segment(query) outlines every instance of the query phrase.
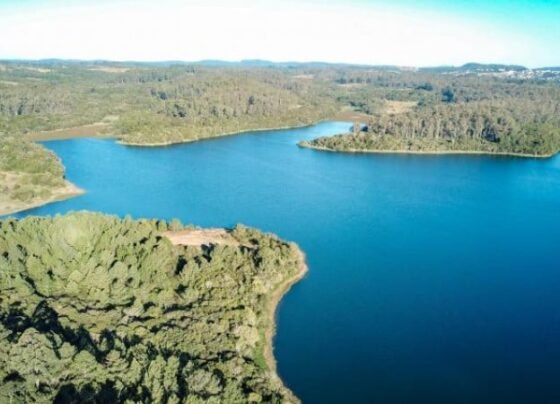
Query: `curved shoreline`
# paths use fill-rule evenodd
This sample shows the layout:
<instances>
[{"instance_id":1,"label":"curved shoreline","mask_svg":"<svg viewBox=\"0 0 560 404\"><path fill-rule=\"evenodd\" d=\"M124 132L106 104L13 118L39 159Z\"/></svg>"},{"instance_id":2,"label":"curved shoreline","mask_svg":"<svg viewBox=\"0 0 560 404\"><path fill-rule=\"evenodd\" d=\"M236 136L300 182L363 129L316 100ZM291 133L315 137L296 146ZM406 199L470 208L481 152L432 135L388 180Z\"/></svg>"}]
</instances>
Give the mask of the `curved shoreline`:
<instances>
[{"instance_id":1,"label":"curved shoreline","mask_svg":"<svg viewBox=\"0 0 560 404\"><path fill-rule=\"evenodd\" d=\"M82 195L86 193L86 191L67 181L65 187L58 190L54 190L55 194L50 197L43 200L37 200L27 203L22 204L22 206L11 209L4 210L0 208L0 217L7 216L17 213L23 212L32 209L53 203L73 198Z\"/></svg>"},{"instance_id":2,"label":"curved shoreline","mask_svg":"<svg viewBox=\"0 0 560 404\"><path fill-rule=\"evenodd\" d=\"M294 129L310 127L322 122L329 120L327 119L322 119L313 122L304 124L287 126L250 129L244 129L231 132L227 132L200 138L196 138L180 140L175 140L171 141L150 143L131 142L120 139L116 141L117 143L124 146L135 147L164 147L197 142L247 133L256 132L276 131Z\"/></svg>"},{"instance_id":3,"label":"curved shoreline","mask_svg":"<svg viewBox=\"0 0 560 404\"><path fill-rule=\"evenodd\" d=\"M272 377L290 394L293 401L299 403L300 401L288 387L282 381L277 372L277 363L273 353L274 349L273 341L276 333L276 322L277 308L282 298L291 288L295 284L305 277L308 271L308 267L306 263L305 255L301 249L296 244L299 260L299 264L298 271L292 276L282 282L270 295L268 303L268 319L267 326L265 330L265 341L263 355Z\"/></svg>"},{"instance_id":4,"label":"curved shoreline","mask_svg":"<svg viewBox=\"0 0 560 404\"><path fill-rule=\"evenodd\" d=\"M290 246L295 249L297 264L297 271L289 277L283 280L268 294L263 314L259 323L259 333L263 333L261 338L262 344L262 352L260 347L256 350L258 356L262 353L268 373L271 378L272 382L285 391L288 396L290 402L297 403L301 402L294 394L282 381L277 372L277 363L273 354L274 347L273 342L276 331L276 318L277 308L281 300L291 288L296 283L302 279L308 271L308 267L306 263L305 255L296 243L290 242ZM175 231L166 231L160 234L167 238L174 246L200 246L205 244L241 246L235 239L228 240L228 230L224 228L207 228L205 229L190 229Z\"/></svg>"},{"instance_id":5,"label":"curved shoreline","mask_svg":"<svg viewBox=\"0 0 560 404\"><path fill-rule=\"evenodd\" d=\"M504 152L478 151L458 150L444 150L420 151L399 149L395 150L372 149L368 150L355 149L337 150L319 146L315 146L307 143L299 142L298 147L335 153L362 154L403 154L426 155L478 155L503 156L545 159L553 157L557 153L542 155L526 153Z\"/></svg>"},{"instance_id":6,"label":"curved shoreline","mask_svg":"<svg viewBox=\"0 0 560 404\"><path fill-rule=\"evenodd\" d=\"M85 127L96 127L98 123L72 128L65 128L48 131L32 133L30 139L32 141L37 142L57 140L68 140L76 138L80 138L115 139L117 144L130 147L164 147L208 140L247 133L255 132L276 131L309 127L328 120L329 119L323 119L305 124L280 127L249 129L245 129L232 132L228 132L201 138L187 139L175 141L156 143L141 143L127 142L116 137L98 133L74 134L69 134L66 132ZM86 192L68 181L66 188L72 189L62 194L56 195L45 200L34 201L16 208L3 210L0 206L0 217L10 215L46 205L50 203L61 201L85 194Z\"/></svg>"}]
</instances>

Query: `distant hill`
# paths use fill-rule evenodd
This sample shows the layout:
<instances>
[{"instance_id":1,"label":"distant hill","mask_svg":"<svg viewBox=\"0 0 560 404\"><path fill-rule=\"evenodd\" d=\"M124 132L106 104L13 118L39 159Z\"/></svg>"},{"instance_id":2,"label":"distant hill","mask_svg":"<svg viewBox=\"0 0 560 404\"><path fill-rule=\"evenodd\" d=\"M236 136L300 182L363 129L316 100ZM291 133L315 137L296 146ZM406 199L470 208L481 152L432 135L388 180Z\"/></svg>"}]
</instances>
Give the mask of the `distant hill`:
<instances>
[{"instance_id":1,"label":"distant hill","mask_svg":"<svg viewBox=\"0 0 560 404\"><path fill-rule=\"evenodd\" d=\"M557 67L547 67L537 68L533 70L539 71L543 71L555 72L560 73L560 66L555 66Z\"/></svg>"},{"instance_id":2,"label":"distant hill","mask_svg":"<svg viewBox=\"0 0 560 404\"><path fill-rule=\"evenodd\" d=\"M238 61L208 60L203 60L192 63L207 66L227 67L228 66L255 67L266 68L270 67L289 68L317 68L340 67L372 67L368 65L361 65L345 63L335 63L316 61L308 61L304 62L294 61L278 62L259 59L246 59ZM188 63L187 61L182 63Z\"/></svg>"},{"instance_id":3,"label":"distant hill","mask_svg":"<svg viewBox=\"0 0 560 404\"><path fill-rule=\"evenodd\" d=\"M526 67L518 65L494 64L467 63L461 66L440 66L419 68L420 71L431 73L454 73L458 74L465 73L497 73L509 71L516 72L521 72L530 70Z\"/></svg>"},{"instance_id":4,"label":"distant hill","mask_svg":"<svg viewBox=\"0 0 560 404\"><path fill-rule=\"evenodd\" d=\"M1 64L26 64L38 66L79 65L110 65L142 67L167 67L179 65L199 65L209 67L253 67L266 68L270 67L285 68L322 68L337 67L372 68L382 71L405 71L414 70L428 73L441 74L495 73L508 72L545 71L560 72L560 66L552 67L542 67L531 69L521 65L503 64L486 64L473 62L458 66L447 65L422 67L391 65L359 64L334 62L312 61L287 61L279 62L261 59L245 59L237 61L232 61L217 59L207 59L195 61L175 60L151 61L115 61L99 59L91 60L63 59L52 58L48 59L31 60L19 59L0 59Z\"/></svg>"},{"instance_id":5,"label":"distant hill","mask_svg":"<svg viewBox=\"0 0 560 404\"><path fill-rule=\"evenodd\" d=\"M528 70L528 68L520 65L515 65L493 64L468 63L458 68L461 70L465 70L488 71L521 71Z\"/></svg>"}]
</instances>

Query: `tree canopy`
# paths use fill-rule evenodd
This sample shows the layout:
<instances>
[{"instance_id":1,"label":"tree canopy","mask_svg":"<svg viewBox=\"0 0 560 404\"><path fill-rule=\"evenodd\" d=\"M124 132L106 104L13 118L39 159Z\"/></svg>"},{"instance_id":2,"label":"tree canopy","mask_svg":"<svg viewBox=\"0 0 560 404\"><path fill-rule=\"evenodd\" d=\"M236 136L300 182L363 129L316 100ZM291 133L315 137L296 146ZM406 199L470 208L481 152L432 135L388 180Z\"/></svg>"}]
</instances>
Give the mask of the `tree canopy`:
<instances>
[{"instance_id":1,"label":"tree canopy","mask_svg":"<svg viewBox=\"0 0 560 404\"><path fill-rule=\"evenodd\" d=\"M558 150L557 132L559 128L560 80L516 70L514 66L470 66L457 70L420 69L414 70L395 67L304 64L235 65L102 63L87 62L75 63L60 61L43 65L23 62L4 63L0 72L0 132L13 135L68 128L78 132L83 125L96 125L99 131L116 137L125 143L139 145L160 145L194 140L248 130L304 125L323 119L351 119L369 123L368 147L384 148L385 143L405 149L454 149L462 147L472 150L525 152L540 154ZM348 138L346 148L362 148L361 139ZM370 139L375 135L390 135L389 139ZM513 75L503 74L508 67Z\"/></svg>"},{"instance_id":2,"label":"tree canopy","mask_svg":"<svg viewBox=\"0 0 560 404\"><path fill-rule=\"evenodd\" d=\"M230 231L230 236L239 243L228 245L175 246L163 235L163 231L184 229L178 222L123 219L91 213L75 213L51 218L30 217L22 220L8 219L0 223L0 402L156 402L160 403L235 402L288 402L296 400L282 384L264 359L265 330L270 324L271 296L283 282L296 274L303 263L298 247L241 225Z\"/></svg>"}]
</instances>

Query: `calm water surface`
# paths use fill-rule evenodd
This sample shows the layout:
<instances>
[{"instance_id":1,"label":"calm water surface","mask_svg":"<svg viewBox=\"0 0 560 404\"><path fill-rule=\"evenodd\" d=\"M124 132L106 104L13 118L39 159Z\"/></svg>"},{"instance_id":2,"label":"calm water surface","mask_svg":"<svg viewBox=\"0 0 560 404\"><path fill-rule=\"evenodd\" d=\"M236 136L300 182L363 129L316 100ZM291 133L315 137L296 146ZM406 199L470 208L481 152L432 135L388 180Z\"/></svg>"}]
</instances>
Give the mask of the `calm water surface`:
<instances>
[{"instance_id":1,"label":"calm water surface","mask_svg":"<svg viewBox=\"0 0 560 404\"><path fill-rule=\"evenodd\" d=\"M70 140L45 143L65 162L69 179L89 192L85 196L35 209L19 216L52 214L85 209L136 217L180 218L183 222L206 226L230 226L240 221L298 242L307 254L310 274L285 297L280 306L275 352L281 377L305 403L560 403L560 157L544 160L496 157L456 156L346 155L298 149L297 141L346 130L348 123L328 122L308 128L243 135L166 148L127 148L107 140Z\"/></svg>"}]
</instances>

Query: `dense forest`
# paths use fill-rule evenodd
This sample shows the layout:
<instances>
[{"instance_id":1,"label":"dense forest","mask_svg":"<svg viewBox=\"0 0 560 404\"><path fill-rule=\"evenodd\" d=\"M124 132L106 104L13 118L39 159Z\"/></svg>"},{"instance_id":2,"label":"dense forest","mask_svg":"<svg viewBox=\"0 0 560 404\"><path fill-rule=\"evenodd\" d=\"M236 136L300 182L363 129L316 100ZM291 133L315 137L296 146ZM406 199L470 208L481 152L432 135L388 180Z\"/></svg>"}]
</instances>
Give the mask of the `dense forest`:
<instances>
[{"instance_id":1,"label":"dense forest","mask_svg":"<svg viewBox=\"0 0 560 404\"><path fill-rule=\"evenodd\" d=\"M460 68L408 69L391 66L355 66L314 63L304 64L274 64L261 61L233 64L215 62L205 64L165 63L159 64L49 61L30 63L13 61L0 63L0 133L25 136L36 132L69 129L68 133L78 133L89 124L90 135L101 134L112 135L128 145L159 145L188 141L247 130L304 125L324 119L344 119L366 124L364 130L351 136L320 140L308 145L330 149L359 150L396 148L406 150L472 150L537 154L552 154L560 149L558 140L560 93L560 81L547 70L531 70L518 66L468 64Z\"/></svg>"},{"instance_id":2,"label":"dense forest","mask_svg":"<svg viewBox=\"0 0 560 404\"><path fill-rule=\"evenodd\" d=\"M2 136L0 140L0 215L13 212L22 209L56 199L60 199L81 192L76 188L64 180L64 168L56 155L38 144L14 137Z\"/></svg>"},{"instance_id":3,"label":"dense forest","mask_svg":"<svg viewBox=\"0 0 560 404\"><path fill-rule=\"evenodd\" d=\"M547 156L557 153L560 149L560 86L558 81L507 79L474 75L455 76L415 73L378 75L376 79L368 75L348 75L338 79L346 85L358 85L359 89L349 95L348 102L357 110L365 114L346 134L324 137L308 142L301 142L302 146L337 151L405 151L430 152L462 151ZM363 86L364 82L378 82L372 87L371 83Z\"/></svg>"},{"instance_id":4,"label":"dense forest","mask_svg":"<svg viewBox=\"0 0 560 404\"><path fill-rule=\"evenodd\" d=\"M560 150L560 104L551 101L536 103L519 100L509 100L508 102L498 101L489 101L426 107L396 115L379 115L367 119L365 126L357 125L352 128L353 133L324 137L300 144L304 146L336 151L398 151L431 152L462 151L544 156L551 156Z\"/></svg>"},{"instance_id":5,"label":"dense forest","mask_svg":"<svg viewBox=\"0 0 560 404\"><path fill-rule=\"evenodd\" d=\"M75 213L64 216L0 221L0 359L0 403L33 402L78 403L93 402L193 403L288 402L297 401L282 384L265 359L265 329L271 325L271 296L303 268L303 258L297 247L266 234L241 226L230 231L228 237L235 241L224 245L181 246L172 244L163 232L185 230L181 223L150 220L137 221L90 213Z\"/></svg>"},{"instance_id":6,"label":"dense forest","mask_svg":"<svg viewBox=\"0 0 560 404\"><path fill-rule=\"evenodd\" d=\"M77 127L88 124L106 125L105 129L124 143L144 145L175 143L246 130L305 125L330 116L336 109L334 102L324 100L322 87L313 82L292 76L289 71L270 69L209 68L192 66L107 68L91 66L58 65L40 68L16 64L0 69L0 132L17 134Z\"/></svg>"}]
</instances>

